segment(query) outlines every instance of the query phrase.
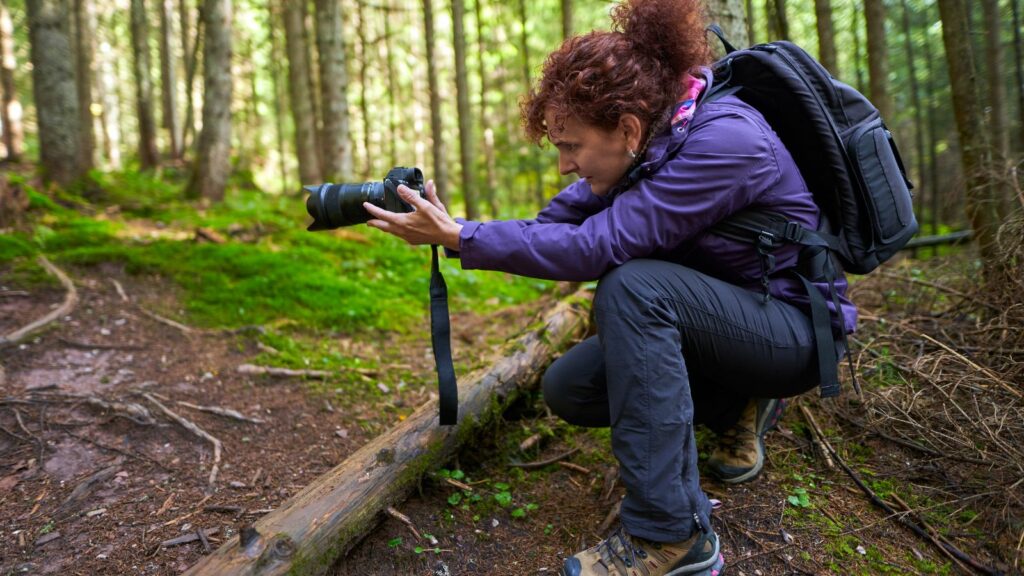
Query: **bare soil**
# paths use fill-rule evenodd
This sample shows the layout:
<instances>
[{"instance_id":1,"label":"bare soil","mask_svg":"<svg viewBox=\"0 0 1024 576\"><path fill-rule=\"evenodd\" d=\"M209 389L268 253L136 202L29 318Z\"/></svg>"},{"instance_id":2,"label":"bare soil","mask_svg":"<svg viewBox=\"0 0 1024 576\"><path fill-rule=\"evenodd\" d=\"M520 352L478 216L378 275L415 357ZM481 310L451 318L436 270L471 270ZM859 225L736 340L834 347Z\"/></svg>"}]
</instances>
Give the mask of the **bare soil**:
<instances>
[{"instance_id":1,"label":"bare soil","mask_svg":"<svg viewBox=\"0 0 1024 576\"><path fill-rule=\"evenodd\" d=\"M174 290L162 278L129 276L116 267L68 270L81 297L74 312L23 344L0 351L0 574L178 574L236 532L238 526L276 507L430 396L430 385L396 386L398 378L387 369L363 375L370 390L384 383L387 393L340 395L316 380L239 375L237 367L260 353L252 332L198 331L188 333L151 318L143 309L178 318ZM456 488L436 474L424 478L420 491L399 507L413 527L390 517L331 570L334 575L557 574L561 558L596 542L609 509L621 496L606 436L563 426L545 413L541 400L535 398L518 406L447 467L462 472L473 491ZM804 434L800 412L790 409L777 433L769 435L766 471L754 482L736 487L705 481L706 492L723 503L714 516L714 527L721 536L729 575L959 573L948 558L869 504L867 499L841 471L827 469ZM488 316L461 315L453 320L456 362L480 362L490 346L520 332L550 300ZM412 382L433 382L428 340L421 336L386 345L337 336L338 349L413 373ZM921 456L853 428L839 432L842 442L869 448L874 478L903 478L909 468L924 482L933 482L940 471L919 470L910 463ZM63 300L63 290L1 287L0 334L5 334L48 312ZM164 416L143 392L224 443L219 477L211 489L212 445ZM149 410L152 421L91 403L87 397L138 404ZM180 402L233 409L262 423L250 423L188 408ZM531 462L564 455L576 451L548 466L518 472L512 461ZM518 442L535 433L543 433L539 446L519 453ZM787 502L800 488L814 504L805 508ZM162 544L201 530L207 541ZM507 484L512 503L503 506L495 483ZM962 549L990 561L990 553L958 541ZM117 291L113 279L123 286L128 302ZM815 398L803 399L813 410Z\"/></svg>"}]
</instances>

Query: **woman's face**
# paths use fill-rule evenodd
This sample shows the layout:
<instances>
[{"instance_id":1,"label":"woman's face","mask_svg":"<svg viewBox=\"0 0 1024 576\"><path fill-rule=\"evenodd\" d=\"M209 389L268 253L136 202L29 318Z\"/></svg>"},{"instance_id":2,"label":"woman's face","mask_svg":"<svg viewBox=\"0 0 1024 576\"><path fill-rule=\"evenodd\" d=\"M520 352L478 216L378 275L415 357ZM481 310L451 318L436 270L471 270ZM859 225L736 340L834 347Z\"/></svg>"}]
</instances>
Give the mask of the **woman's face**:
<instances>
[{"instance_id":1,"label":"woman's face","mask_svg":"<svg viewBox=\"0 0 1024 576\"><path fill-rule=\"evenodd\" d=\"M575 173L589 183L594 194L600 196L607 194L611 187L619 182L634 160L629 151L638 151L640 126L639 120L631 114L624 115L615 129L607 130L586 124L573 117L567 118L560 124L556 122L554 111L549 109L546 114L546 123L548 127L548 139L559 150L559 168L561 175Z\"/></svg>"}]
</instances>

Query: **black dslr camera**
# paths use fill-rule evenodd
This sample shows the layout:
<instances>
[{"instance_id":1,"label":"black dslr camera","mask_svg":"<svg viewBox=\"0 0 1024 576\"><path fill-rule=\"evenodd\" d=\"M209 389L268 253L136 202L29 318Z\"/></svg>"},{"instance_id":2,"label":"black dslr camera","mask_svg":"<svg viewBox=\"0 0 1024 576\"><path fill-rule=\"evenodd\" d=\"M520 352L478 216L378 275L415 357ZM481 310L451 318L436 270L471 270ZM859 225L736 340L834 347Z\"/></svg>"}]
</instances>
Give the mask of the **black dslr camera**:
<instances>
[{"instance_id":1,"label":"black dslr camera","mask_svg":"<svg viewBox=\"0 0 1024 576\"><path fill-rule=\"evenodd\" d=\"M382 182L367 182L359 184L339 184L327 183L316 186L303 186L310 195L306 202L307 211L314 221L306 230L313 231L333 229L367 222L372 216L361 206L365 201L388 211L408 213L414 211L413 207L400 198L397 190L399 185L404 185L419 192L420 196L425 198L423 174L419 168L394 167L387 174Z\"/></svg>"}]
</instances>

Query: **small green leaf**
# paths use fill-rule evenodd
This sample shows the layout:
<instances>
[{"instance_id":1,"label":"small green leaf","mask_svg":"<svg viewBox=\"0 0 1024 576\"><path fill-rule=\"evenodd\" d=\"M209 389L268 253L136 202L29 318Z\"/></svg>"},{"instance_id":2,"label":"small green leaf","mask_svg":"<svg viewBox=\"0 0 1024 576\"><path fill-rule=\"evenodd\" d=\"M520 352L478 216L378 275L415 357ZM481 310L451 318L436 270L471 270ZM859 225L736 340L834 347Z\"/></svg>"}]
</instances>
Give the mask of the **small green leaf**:
<instances>
[{"instance_id":1,"label":"small green leaf","mask_svg":"<svg viewBox=\"0 0 1024 576\"><path fill-rule=\"evenodd\" d=\"M415 554L420 554L423 552L423 548L420 546L416 546L413 550Z\"/></svg>"},{"instance_id":2,"label":"small green leaf","mask_svg":"<svg viewBox=\"0 0 1024 576\"><path fill-rule=\"evenodd\" d=\"M449 504L453 506L457 506L461 502L462 498L462 493L456 492L450 495L447 500Z\"/></svg>"},{"instance_id":3,"label":"small green leaf","mask_svg":"<svg viewBox=\"0 0 1024 576\"><path fill-rule=\"evenodd\" d=\"M524 509L522 508L515 508L511 513L511 517L517 519L525 517L526 513Z\"/></svg>"},{"instance_id":4,"label":"small green leaf","mask_svg":"<svg viewBox=\"0 0 1024 576\"><path fill-rule=\"evenodd\" d=\"M392 548L395 548L402 544L402 539L401 537L397 537L388 541L388 546Z\"/></svg>"},{"instance_id":5,"label":"small green leaf","mask_svg":"<svg viewBox=\"0 0 1024 576\"><path fill-rule=\"evenodd\" d=\"M451 478L455 480L461 480L465 478L465 475L463 471L456 469L451 472Z\"/></svg>"},{"instance_id":6,"label":"small green leaf","mask_svg":"<svg viewBox=\"0 0 1024 576\"><path fill-rule=\"evenodd\" d=\"M494 498L500 506L504 507L508 507L512 501L512 497L510 493L506 491L502 491L494 495Z\"/></svg>"},{"instance_id":7,"label":"small green leaf","mask_svg":"<svg viewBox=\"0 0 1024 576\"><path fill-rule=\"evenodd\" d=\"M510 487L508 484L499 482L493 484L493 488L500 491L508 491Z\"/></svg>"}]
</instances>

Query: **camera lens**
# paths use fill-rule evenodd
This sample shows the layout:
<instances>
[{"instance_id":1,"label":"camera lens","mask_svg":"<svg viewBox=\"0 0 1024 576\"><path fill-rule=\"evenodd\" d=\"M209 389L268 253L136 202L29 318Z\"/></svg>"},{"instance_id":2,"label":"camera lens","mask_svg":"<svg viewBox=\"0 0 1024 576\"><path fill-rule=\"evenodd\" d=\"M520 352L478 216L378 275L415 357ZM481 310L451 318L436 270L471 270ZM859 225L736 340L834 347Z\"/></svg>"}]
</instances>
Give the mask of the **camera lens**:
<instances>
[{"instance_id":1,"label":"camera lens","mask_svg":"<svg viewBox=\"0 0 1024 576\"><path fill-rule=\"evenodd\" d=\"M307 228L311 231L330 229L364 223L372 217L362 206L363 202L368 202L384 208L384 187L382 182L367 182L359 184L340 184L326 183L319 186L308 186L304 187L310 194L306 202L307 211L313 219L313 223Z\"/></svg>"}]
</instances>

